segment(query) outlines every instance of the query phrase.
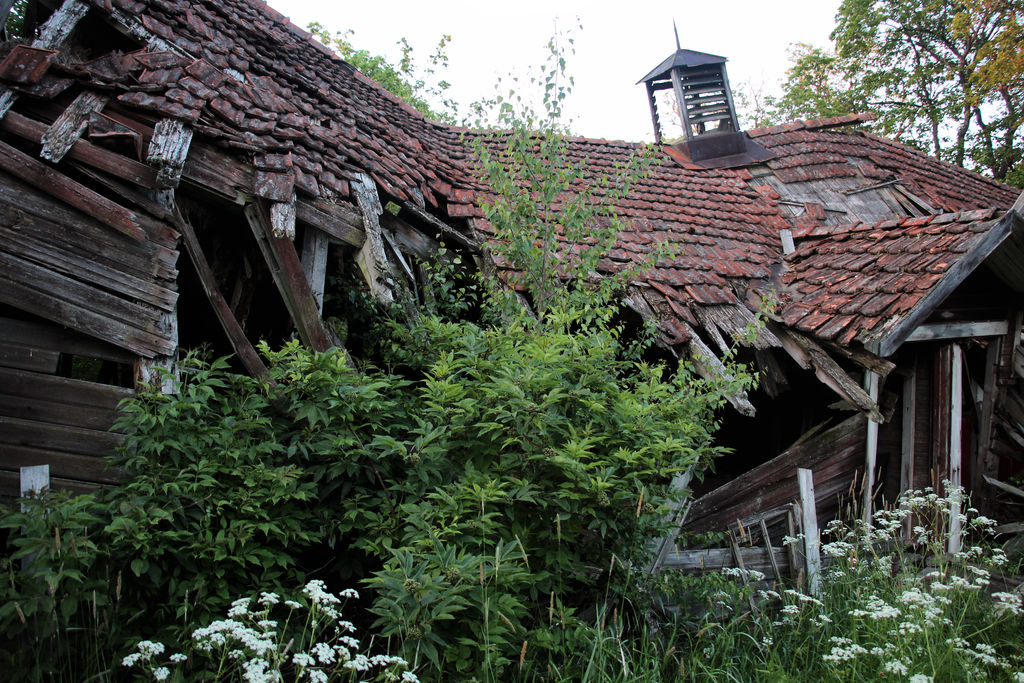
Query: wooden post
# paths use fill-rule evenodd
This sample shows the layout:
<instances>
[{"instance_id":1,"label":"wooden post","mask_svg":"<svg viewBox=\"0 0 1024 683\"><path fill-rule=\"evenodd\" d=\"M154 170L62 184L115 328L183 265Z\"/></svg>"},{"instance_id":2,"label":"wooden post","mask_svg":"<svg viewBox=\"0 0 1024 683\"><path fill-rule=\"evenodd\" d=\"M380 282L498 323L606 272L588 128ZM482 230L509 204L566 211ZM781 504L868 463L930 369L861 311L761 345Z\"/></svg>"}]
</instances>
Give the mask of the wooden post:
<instances>
[{"instance_id":1,"label":"wooden post","mask_svg":"<svg viewBox=\"0 0 1024 683\"><path fill-rule=\"evenodd\" d=\"M865 469L864 488L862 505L864 522L870 523L873 511L873 494L875 482L874 476L877 456L878 424L874 419L869 418L867 423ZM865 378L865 389L873 404L877 405L879 389L879 375L872 371L866 371Z\"/></svg>"},{"instance_id":2,"label":"wooden post","mask_svg":"<svg viewBox=\"0 0 1024 683\"><path fill-rule=\"evenodd\" d=\"M790 543L787 546L791 578L798 581L800 573L799 568L802 562L797 543ZM787 535L792 538L797 538L799 534L799 517L797 513L797 505L794 503L789 506L789 509L786 514Z\"/></svg>"},{"instance_id":3,"label":"wooden post","mask_svg":"<svg viewBox=\"0 0 1024 683\"><path fill-rule=\"evenodd\" d=\"M961 535L960 512L962 451L961 453L963 380L962 349L959 344L953 344L950 374L950 404L949 463L948 474L950 485L951 506L949 527L948 552L954 554L960 551L961 543Z\"/></svg>"},{"instance_id":4,"label":"wooden post","mask_svg":"<svg viewBox=\"0 0 1024 683\"><path fill-rule=\"evenodd\" d=\"M971 492L976 492L978 504L983 502L981 495L982 475L997 476L997 459L991 451L991 445L994 420L994 409L997 390L997 376L1003 342L1001 338L994 338L989 340L986 356L986 361L983 383L983 396L978 437L978 448L971 475Z\"/></svg>"},{"instance_id":5,"label":"wooden post","mask_svg":"<svg viewBox=\"0 0 1024 683\"><path fill-rule=\"evenodd\" d=\"M914 488L914 467L916 424L916 357L911 373L904 379L902 395L902 416L900 494L902 495ZM909 514L903 521L902 537L905 541L910 539L913 523Z\"/></svg>"},{"instance_id":6,"label":"wooden post","mask_svg":"<svg viewBox=\"0 0 1024 683\"><path fill-rule=\"evenodd\" d=\"M801 513L804 538L804 552L806 560L806 574L809 593L816 595L820 592L820 544L816 513L816 505L812 471L804 468L798 468L797 475L800 494Z\"/></svg>"},{"instance_id":7,"label":"wooden post","mask_svg":"<svg viewBox=\"0 0 1024 683\"><path fill-rule=\"evenodd\" d=\"M50 487L50 480L49 465L48 465L26 466L20 467L20 495L23 497L33 493L39 494ZM24 511L24 505L21 510Z\"/></svg>"}]
</instances>

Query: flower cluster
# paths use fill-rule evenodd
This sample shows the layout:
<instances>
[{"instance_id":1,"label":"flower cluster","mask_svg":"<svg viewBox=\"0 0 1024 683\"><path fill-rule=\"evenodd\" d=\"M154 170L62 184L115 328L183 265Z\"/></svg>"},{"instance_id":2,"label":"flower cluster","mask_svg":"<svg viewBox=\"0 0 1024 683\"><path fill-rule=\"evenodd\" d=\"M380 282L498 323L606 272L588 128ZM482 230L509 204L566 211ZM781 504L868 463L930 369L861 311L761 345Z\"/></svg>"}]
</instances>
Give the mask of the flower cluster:
<instances>
[{"instance_id":1,"label":"flower cluster","mask_svg":"<svg viewBox=\"0 0 1024 683\"><path fill-rule=\"evenodd\" d=\"M360 642L351 635L356 629L352 623L342 619L343 598L358 598L356 591L348 590L336 595L328 591L322 581L312 580L303 588L306 603L283 599L276 593L262 592L257 599L241 598L232 603L225 619L194 630L192 634L192 674L213 681L241 679L247 683L274 683L285 679L318 683L333 681L366 680L375 675L377 679L415 683L418 679L403 658L381 654L369 656L359 651ZM140 667L156 680L166 680L171 673L167 666L158 666L154 658L166 650L161 643L143 641L122 661L125 667ZM190 659L182 654L172 654L170 663L179 664ZM212 677L201 675L207 671L214 672Z\"/></svg>"}]
</instances>

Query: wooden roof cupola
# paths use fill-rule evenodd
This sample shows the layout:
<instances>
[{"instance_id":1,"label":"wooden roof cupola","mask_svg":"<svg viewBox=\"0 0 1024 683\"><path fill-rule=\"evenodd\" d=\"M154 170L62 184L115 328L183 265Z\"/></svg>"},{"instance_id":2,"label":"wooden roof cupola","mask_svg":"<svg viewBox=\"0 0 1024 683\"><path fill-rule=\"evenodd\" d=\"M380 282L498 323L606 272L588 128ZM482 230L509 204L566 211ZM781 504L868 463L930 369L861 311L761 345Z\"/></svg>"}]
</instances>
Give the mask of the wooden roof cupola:
<instances>
[{"instance_id":1,"label":"wooden roof cupola","mask_svg":"<svg viewBox=\"0 0 1024 683\"><path fill-rule=\"evenodd\" d=\"M676 32L677 50L639 81L645 84L653 123L656 144L664 143L656 95L659 91L672 89L676 97L676 104L685 137L671 144L689 160L696 163L712 160L721 160L749 153L747 136L741 131L726 70L726 57L680 48Z\"/></svg>"}]
</instances>

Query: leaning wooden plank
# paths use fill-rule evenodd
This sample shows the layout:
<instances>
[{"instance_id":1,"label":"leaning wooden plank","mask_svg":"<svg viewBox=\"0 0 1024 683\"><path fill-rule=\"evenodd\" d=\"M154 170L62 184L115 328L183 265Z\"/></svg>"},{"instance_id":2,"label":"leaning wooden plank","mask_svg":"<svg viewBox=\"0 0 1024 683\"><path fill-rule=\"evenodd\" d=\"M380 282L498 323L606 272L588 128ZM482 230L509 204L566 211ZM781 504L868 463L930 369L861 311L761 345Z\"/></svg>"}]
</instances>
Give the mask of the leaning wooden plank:
<instances>
[{"instance_id":1,"label":"leaning wooden plank","mask_svg":"<svg viewBox=\"0 0 1024 683\"><path fill-rule=\"evenodd\" d=\"M94 144L84 139L78 139L67 153L66 158L75 160L141 186L151 189L156 187L156 172L145 164ZM47 128L44 124L24 116L16 112L11 112L0 120L0 129L39 144Z\"/></svg>"},{"instance_id":2,"label":"leaning wooden plank","mask_svg":"<svg viewBox=\"0 0 1024 683\"><path fill-rule=\"evenodd\" d=\"M51 478L70 479L105 484L115 484L124 477L124 472L107 467L105 458L97 455L85 455L51 450L0 444L0 467L13 469L45 463L49 466Z\"/></svg>"},{"instance_id":3,"label":"leaning wooden plank","mask_svg":"<svg viewBox=\"0 0 1024 683\"><path fill-rule=\"evenodd\" d=\"M146 240L146 234L138 224L133 213L69 178L58 171L49 167L5 143L0 142L0 168L22 179L47 194L81 210L108 226L136 241Z\"/></svg>"},{"instance_id":4,"label":"leaning wooden plank","mask_svg":"<svg viewBox=\"0 0 1024 683\"><path fill-rule=\"evenodd\" d=\"M358 180L352 182L352 190L362 213L366 241L357 256L356 260L372 295L381 302L388 304L394 302L394 290L396 286L386 254L379 217L383 210L374 182L367 174L359 174Z\"/></svg>"},{"instance_id":5,"label":"leaning wooden plank","mask_svg":"<svg viewBox=\"0 0 1024 683\"><path fill-rule=\"evenodd\" d=\"M155 125L153 135L150 142L147 154L147 162L157 167L157 185L162 188L176 188L180 181L181 176L188 154L193 135L193 129L180 120L172 119L162 119Z\"/></svg>"},{"instance_id":6,"label":"leaning wooden plank","mask_svg":"<svg viewBox=\"0 0 1024 683\"><path fill-rule=\"evenodd\" d=\"M181 233L184 246L200 280L202 288L235 352L250 375L265 381L270 378L267 369L231 311L219 289L213 272L206 259L192 225L175 209L175 223Z\"/></svg>"},{"instance_id":7,"label":"leaning wooden plank","mask_svg":"<svg viewBox=\"0 0 1024 683\"><path fill-rule=\"evenodd\" d=\"M100 313L80 303L81 296L72 297L79 300L67 300L49 294L52 277L39 280L34 284L16 277L9 280L6 270L0 271L0 301L47 319L60 322L72 328L143 356L150 357L172 353L174 349L163 336L154 331L132 326L110 313ZM93 289L94 294L105 294Z\"/></svg>"},{"instance_id":8,"label":"leaning wooden plank","mask_svg":"<svg viewBox=\"0 0 1024 683\"><path fill-rule=\"evenodd\" d=\"M79 139L86 129L89 117L92 113L100 111L108 101L108 97L89 91L84 91L61 113L50 127L46 129L41 138L42 148L40 154L42 158L55 163L59 162Z\"/></svg>"},{"instance_id":9,"label":"leaning wooden plank","mask_svg":"<svg viewBox=\"0 0 1024 683\"><path fill-rule=\"evenodd\" d=\"M668 552L674 547L682 526L685 522L689 506L692 500L689 488L693 474L689 469L675 475L671 482L671 489L677 492L687 491L686 498L678 502L671 503L665 519L669 522L671 531L663 538L654 544L654 551L651 563L648 567L648 573L653 573L659 571Z\"/></svg>"},{"instance_id":10,"label":"leaning wooden plank","mask_svg":"<svg viewBox=\"0 0 1024 683\"><path fill-rule=\"evenodd\" d=\"M320 316L314 296L303 271L301 261L290 239L274 237L268 213L262 204L252 203L245 207L245 215L277 287L294 322L304 344L317 351L323 351L339 344L326 329Z\"/></svg>"},{"instance_id":11,"label":"leaning wooden plank","mask_svg":"<svg viewBox=\"0 0 1024 683\"><path fill-rule=\"evenodd\" d=\"M901 454L900 487L900 496L914 490L914 470L916 438L917 393L916 389L917 381L916 356L912 361L910 374L904 379L902 393ZM911 539L913 523L912 515L908 514L902 525L902 537L906 542Z\"/></svg>"},{"instance_id":12,"label":"leaning wooden plank","mask_svg":"<svg viewBox=\"0 0 1024 683\"><path fill-rule=\"evenodd\" d=\"M872 521L875 487L875 474L878 444L878 423L873 419L869 419L867 424L865 458L865 482L862 503L862 517L866 524ZM879 388L879 375L871 371L867 371L865 377L866 390L871 400L877 405Z\"/></svg>"},{"instance_id":13,"label":"leaning wooden plank","mask_svg":"<svg viewBox=\"0 0 1024 683\"><path fill-rule=\"evenodd\" d=\"M800 442L768 461L693 501L685 528L689 531L699 532L723 528L734 519L747 519L763 510L776 508L786 504L795 497L792 485L797 466L820 470L826 463L837 462L840 471L852 471L862 462L864 441L865 417L857 414L812 438Z\"/></svg>"},{"instance_id":14,"label":"leaning wooden plank","mask_svg":"<svg viewBox=\"0 0 1024 683\"><path fill-rule=\"evenodd\" d=\"M695 332L687 326L691 338L687 344L689 354L695 370L702 377L709 380L733 380L733 376L711 349L707 347ZM750 417L756 415L756 409L749 400L745 391L731 391L726 397L734 408L743 415Z\"/></svg>"}]
</instances>

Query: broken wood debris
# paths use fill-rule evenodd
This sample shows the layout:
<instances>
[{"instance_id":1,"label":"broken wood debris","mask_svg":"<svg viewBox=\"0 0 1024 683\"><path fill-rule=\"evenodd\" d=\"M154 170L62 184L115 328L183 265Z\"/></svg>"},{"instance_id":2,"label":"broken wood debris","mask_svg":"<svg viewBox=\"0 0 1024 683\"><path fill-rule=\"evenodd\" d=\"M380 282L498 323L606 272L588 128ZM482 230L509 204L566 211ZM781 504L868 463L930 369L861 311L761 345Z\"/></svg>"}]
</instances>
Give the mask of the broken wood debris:
<instances>
[{"instance_id":1,"label":"broken wood debris","mask_svg":"<svg viewBox=\"0 0 1024 683\"><path fill-rule=\"evenodd\" d=\"M79 94L75 99L43 134L41 140L42 148L40 154L42 158L55 163L59 162L78 140L85 131L91 114L101 110L106 104L109 98L89 91L85 91Z\"/></svg>"},{"instance_id":2,"label":"broken wood debris","mask_svg":"<svg viewBox=\"0 0 1024 683\"><path fill-rule=\"evenodd\" d=\"M192 128L180 120L172 119L162 119L156 123L147 154L147 162L157 167L157 185L161 188L173 189L177 187L186 161L193 134Z\"/></svg>"}]
</instances>

